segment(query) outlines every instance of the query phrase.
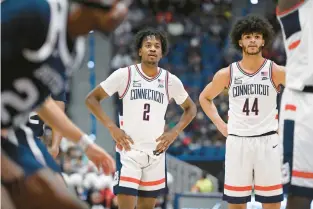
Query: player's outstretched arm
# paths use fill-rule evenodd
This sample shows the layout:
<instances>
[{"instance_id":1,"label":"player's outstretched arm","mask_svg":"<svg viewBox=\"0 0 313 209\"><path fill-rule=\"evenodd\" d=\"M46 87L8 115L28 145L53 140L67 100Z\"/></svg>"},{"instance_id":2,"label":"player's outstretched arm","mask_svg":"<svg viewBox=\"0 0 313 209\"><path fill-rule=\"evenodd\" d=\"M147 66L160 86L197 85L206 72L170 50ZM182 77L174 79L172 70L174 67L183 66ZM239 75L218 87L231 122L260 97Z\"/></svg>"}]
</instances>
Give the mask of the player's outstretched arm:
<instances>
[{"instance_id":1,"label":"player's outstretched arm","mask_svg":"<svg viewBox=\"0 0 313 209\"><path fill-rule=\"evenodd\" d=\"M105 91L101 85L99 85L89 93L86 98L85 103L90 112L109 130L113 138L116 142L117 144L122 146L125 150L130 150L130 147L129 142L133 144L134 143L132 139L122 130L116 126L116 125L107 114L103 110L100 104L101 101L110 96L107 94L109 93L105 92Z\"/></svg>"},{"instance_id":2,"label":"player's outstretched arm","mask_svg":"<svg viewBox=\"0 0 313 209\"><path fill-rule=\"evenodd\" d=\"M222 69L216 73L211 83L209 83L201 93L199 97L200 104L202 108L205 113L211 120L216 126L219 131L220 131L226 138L228 134L227 129L227 125L222 119L219 115L216 107L214 103L213 104L213 99L221 93L224 89L228 87L230 79L230 72L229 68L224 68Z\"/></svg>"},{"instance_id":3,"label":"player's outstretched arm","mask_svg":"<svg viewBox=\"0 0 313 209\"><path fill-rule=\"evenodd\" d=\"M77 143L82 147L86 154L89 159L99 168L103 169L104 173L109 174L113 173L115 170L115 164L113 158L105 151L97 145L93 143L93 141L75 125L72 122L58 106L50 96L40 108L36 111L43 121L47 124L53 129L55 129L61 133L61 135L72 141Z\"/></svg>"},{"instance_id":4,"label":"player's outstretched arm","mask_svg":"<svg viewBox=\"0 0 313 209\"><path fill-rule=\"evenodd\" d=\"M278 65L274 63L273 62L272 73L272 78L276 87L278 87L281 83L281 85L285 86L285 78L286 76L285 71L285 67L283 66Z\"/></svg>"}]
</instances>

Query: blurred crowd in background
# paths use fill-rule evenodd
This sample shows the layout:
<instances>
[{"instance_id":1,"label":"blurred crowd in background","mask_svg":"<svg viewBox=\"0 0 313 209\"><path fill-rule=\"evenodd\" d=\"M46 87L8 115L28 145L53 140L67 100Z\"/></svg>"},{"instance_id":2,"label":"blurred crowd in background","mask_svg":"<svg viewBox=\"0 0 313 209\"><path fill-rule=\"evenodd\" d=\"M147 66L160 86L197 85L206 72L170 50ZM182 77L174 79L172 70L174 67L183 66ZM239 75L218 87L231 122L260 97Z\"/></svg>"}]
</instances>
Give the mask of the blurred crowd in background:
<instances>
[{"instance_id":1,"label":"blurred crowd in background","mask_svg":"<svg viewBox=\"0 0 313 209\"><path fill-rule=\"evenodd\" d=\"M170 47L168 55L161 60L160 66L174 74L180 78L189 94L198 107L198 113L194 120L171 146L167 152L173 156L194 155L205 148L224 147L225 137L219 133L214 125L205 115L199 106L198 97L203 88L209 83L218 70L241 58L241 52L236 51L230 43L229 32L233 24L232 11L232 0L203 0L200 5L188 4L193 0L187 1L173 0L175 6L168 6L164 0L164 5L152 3L157 1L140 0L131 5L129 15L122 25L117 28L112 37L112 44L111 73L119 68L131 65L138 61L136 52L133 47L134 34L144 27L151 27L160 29L168 35ZM62 140L58 161L62 167L64 179L73 191L89 204L92 209L117 208L116 199L112 191L114 176L106 176L100 172L86 159L81 150L66 140ZM264 56L274 61L278 64L284 64L285 60L284 49L279 25L274 14L267 17L274 27L276 35L270 48L264 50ZM167 111L167 128L172 128L178 121L182 112L181 108L172 101ZM214 101L222 118L227 122L228 102L228 94L226 90L220 95ZM197 192L213 192L212 182L204 177L193 183L190 191ZM165 195L159 199L158 208L169 208L169 197ZM168 172L168 184L173 183L173 177ZM116 112L116 120L118 120L118 113ZM116 106L120 103L116 99ZM70 101L70 90L68 96Z\"/></svg>"}]
</instances>

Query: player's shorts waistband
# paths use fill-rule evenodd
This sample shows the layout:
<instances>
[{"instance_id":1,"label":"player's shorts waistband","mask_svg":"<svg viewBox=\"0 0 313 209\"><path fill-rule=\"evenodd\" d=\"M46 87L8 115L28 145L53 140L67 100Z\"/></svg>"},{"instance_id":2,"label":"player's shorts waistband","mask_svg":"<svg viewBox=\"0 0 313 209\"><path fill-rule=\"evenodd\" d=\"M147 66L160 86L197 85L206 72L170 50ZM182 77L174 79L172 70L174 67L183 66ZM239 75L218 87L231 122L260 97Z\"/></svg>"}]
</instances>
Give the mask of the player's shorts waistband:
<instances>
[{"instance_id":1,"label":"player's shorts waistband","mask_svg":"<svg viewBox=\"0 0 313 209\"><path fill-rule=\"evenodd\" d=\"M305 86L303 90L301 91L308 93L313 93L313 86Z\"/></svg>"},{"instance_id":2,"label":"player's shorts waistband","mask_svg":"<svg viewBox=\"0 0 313 209\"><path fill-rule=\"evenodd\" d=\"M277 131L271 131L269 132L268 132L258 135L245 136L241 136L233 134L229 134L230 136L243 137L259 137L272 135L277 134Z\"/></svg>"}]
</instances>

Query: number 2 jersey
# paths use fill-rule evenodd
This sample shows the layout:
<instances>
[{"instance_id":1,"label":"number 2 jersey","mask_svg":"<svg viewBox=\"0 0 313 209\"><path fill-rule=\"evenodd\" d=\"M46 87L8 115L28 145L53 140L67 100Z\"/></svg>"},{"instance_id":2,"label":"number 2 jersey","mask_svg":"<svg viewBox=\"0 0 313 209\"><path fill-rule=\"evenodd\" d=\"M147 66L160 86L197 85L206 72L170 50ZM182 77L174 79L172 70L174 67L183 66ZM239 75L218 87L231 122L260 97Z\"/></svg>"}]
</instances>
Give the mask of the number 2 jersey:
<instances>
[{"instance_id":1,"label":"number 2 jersey","mask_svg":"<svg viewBox=\"0 0 313 209\"><path fill-rule=\"evenodd\" d=\"M228 92L229 96L228 127L228 134L240 136L255 136L264 134L273 131L277 131L278 127L278 120L276 119L277 113L277 89L272 79L272 70L273 62L269 60L265 59L264 62L257 72L253 74L248 74L243 70L238 62L232 63L230 66L230 84Z\"/></svg>"},{"instance_id":2,"label":"number 2 jersey","mask_svg":"<svg viewBox=\"0 0 313 209\"><path fill-rule=\"evenodd\" d=\"M66 78L71 71L79 67L84 56L84 51L85 45L84 38L78 38L73 42L69 37L67 31L67 21L69 8L68 1L60 0L5 0L1 2L1 67L2 72L1 81L1 128L7 128L16 127L26 123L30 112L41 105L49 95L57 95L64 91Z\"/></svg>"},{"instance_id":3,"label":"number 2 jersey","mask_svg":"<svg viewBox=\"0 0 313 209\"><path fill-rule=\"evenodd\" d=\"M161 68L158 68L158 72L156 76L152 78L145 75L141 68L141 64L137 64L125 68L121 68L115 71L104 81L100 85L109 96L113 95L116 92L118 92L119 98L122 99L122 107L119 113L122 117L122 124L121 128L133 139L134 143L132 148L152 154L157 145L156 139L164 133L165 127L165 115L170 100L172 97L179 106L187 99L188 95L181 82L176 76Z\"/></svg>"}]
</instances>

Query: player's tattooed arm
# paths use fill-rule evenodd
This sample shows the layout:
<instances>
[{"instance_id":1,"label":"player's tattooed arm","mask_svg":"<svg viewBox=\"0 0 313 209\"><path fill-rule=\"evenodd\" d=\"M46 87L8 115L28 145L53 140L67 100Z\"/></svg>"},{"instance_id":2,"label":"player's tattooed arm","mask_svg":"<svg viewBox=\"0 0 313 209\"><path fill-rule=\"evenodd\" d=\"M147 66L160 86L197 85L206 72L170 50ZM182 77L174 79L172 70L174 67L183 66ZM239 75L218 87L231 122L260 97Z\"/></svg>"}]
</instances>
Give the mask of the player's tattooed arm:
<instances>
[{"instance_id":1,"label":"player's tattooed arm","mask_svg":"<svg viewBox=\"0 0 313 209\"><path fill-rule=\"evenodd\" d=\"M277 88L281 83L281 85L285 86L285 67L283 66L278 65L274 63L273 62L272 73L272 78L275 85Z\"/></svg>"},{"instance_id":2,"label":"player's tattooed arm","mask_svg":"<svg viewBox=\"0 0 313 209\"><path fill-rule=\"evenodd\" d=\"M188 96L186 100L180 105L184 112L176 126L167 132L163 134L156 140L158 143L156 150L153 153L157 155L167 150L168 148L177 137L181 131L183 131L186 126L191 122L196 115L197 111L197 108L195 104L189 96Z\"/></svg>"},{"instance_id":3,"label":"player's tattooed arm","mask_svg":"<svg viewBox=\"0 0 313 209\"><path fill-rule=\"evenodd\" d=\"M126 151L130 150L130 143L134 144L133 140L122 130L118 127L115 123L103 110L100 103L103 100L109 97L108 93L104 91L104 90L99 84L97 87L88 94L86 98L85 103L90 112L110 131L111 135L116 142L118 146L122 146Z\"/></svg>"},{"instance_id":4,"label":"player's tattooed arm","mask_svg":"<svg viewBox=\"0 0 313 209\"><path fill-rule=\"evenodd\" d=\"M216 73L212 81L205 88L201 93L199 97L199 99L200 105L205 113L211 120L216 126L219 131L220 131L226 138L228 134L227 129L227 125L223 120L218 113L217 109L213 101L213 99L217 96L226 88L228 88L228 86L230 82L230 71L229 67L220 70Z\"/></svg>"}]
</instances>

